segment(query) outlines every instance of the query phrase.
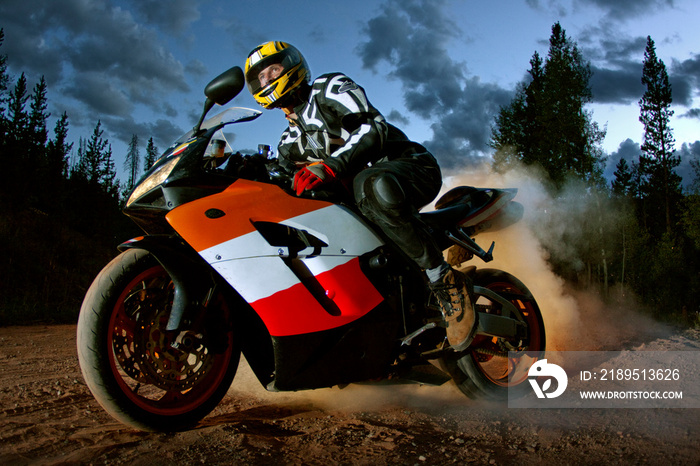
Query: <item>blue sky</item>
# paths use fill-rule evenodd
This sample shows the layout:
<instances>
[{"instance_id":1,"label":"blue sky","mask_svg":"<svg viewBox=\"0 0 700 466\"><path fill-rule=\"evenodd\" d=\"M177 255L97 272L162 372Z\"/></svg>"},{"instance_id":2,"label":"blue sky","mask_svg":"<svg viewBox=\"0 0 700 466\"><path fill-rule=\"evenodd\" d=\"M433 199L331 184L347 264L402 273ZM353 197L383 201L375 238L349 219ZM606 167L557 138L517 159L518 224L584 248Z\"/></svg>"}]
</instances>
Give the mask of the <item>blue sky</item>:
<instances>
[{"instance_id":1,"label":"blue sky","mask_svg":"<svg viewBox=\"0 0 700 466\"><path fill-rule=\"evenodd\" d=\"M460 0L398 0L338 2L314 0L248 1L196 0L1 0L0 23L6 36L0 52L8 56L8 70L15 79L24 71L31 85L45 75L52 121L66 111L69 117L71 138L88 137L99 118L112 145L117 167L121 170L128 141L137 133L143 153L147 139L152 136L161 150L195 124L203 103L203 88L209 80L232 65L242 65L249 50L267 40L284 40L300 48L315 75L336 71L344 72L364 87L372 103L390 120L415 140L425 143L446 169L462 169L489 158L492 151L486 146L497 108L510 102L535 50L545 57L552 26L557 20L593 67L591 117L608 131L603 146L613 165L621 157L630 158L637 154L644 130L638 120L638 102L644 90L640 82L646 36L655 40L658 57L665 62L673 86L675 115L672 121L677 148L685 158L700 157L700 3L695 0L505 0L489 2ZM235 149L252 150L260 143L275 145L286 122L279 111L266 111L258 121L235 127L227 135ZM229 105L258 108L246 90Z\"/></svg>"}]
</instances>

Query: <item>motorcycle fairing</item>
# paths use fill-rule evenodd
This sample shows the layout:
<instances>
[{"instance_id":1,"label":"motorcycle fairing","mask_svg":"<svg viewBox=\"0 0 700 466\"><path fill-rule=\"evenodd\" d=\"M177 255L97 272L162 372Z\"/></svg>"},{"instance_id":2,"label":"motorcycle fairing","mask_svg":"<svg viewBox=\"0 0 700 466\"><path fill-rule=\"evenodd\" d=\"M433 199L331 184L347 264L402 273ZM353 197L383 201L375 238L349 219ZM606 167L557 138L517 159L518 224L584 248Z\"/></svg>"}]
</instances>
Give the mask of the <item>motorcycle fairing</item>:
<instances>
[{"instance_id":1,"label":"motorcycle fairing","mask_svg":"<svg viewBox=\"0 0 700 466\"><path fill-rule=\"evenodd\" d=\"M239 179L223 192L185 204L171 211L166 218L173 227L258 313L272 336L297 335L336 328L354 321L368 313L383 301L383 297L361 270L360 257L382 246L382 240L353 213L343 207L325 202L290 196L277 186ZM314 245L301 249L272 242L261 233L262 226L269 230L269 224L278 224L314 240Z\"/></svg>"},{"instance_id":2,"label":"motorcycle fairing","mask_svg":"<svg viewBox=\"0 0 700 466\"><path fill-rule=\"evenodd\" d=\"M315 333L271 338L274 350L274 376L266 385L267 390L284 391L319 388L385 377L387 368L395 359L395 343L401 320L396 309L385 301L379 305L377 309L345 326Z\"/></svg>"}]
</instances>

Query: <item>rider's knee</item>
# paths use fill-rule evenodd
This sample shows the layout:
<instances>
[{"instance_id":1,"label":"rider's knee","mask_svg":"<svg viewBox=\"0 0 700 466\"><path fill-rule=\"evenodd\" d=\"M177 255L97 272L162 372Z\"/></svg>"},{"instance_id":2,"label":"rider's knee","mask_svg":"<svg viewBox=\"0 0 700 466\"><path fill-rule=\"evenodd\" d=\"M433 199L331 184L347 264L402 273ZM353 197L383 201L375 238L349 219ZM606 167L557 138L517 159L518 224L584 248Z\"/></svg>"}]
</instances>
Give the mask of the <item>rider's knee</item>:
<instances>
[{"instance_id":1,"label":"rider's knee","mask_svg":"<svg viewBox=\"0 0 700 466\"><path fill-rule=\"evenodd\" d=\"M360 173L355 181L355 200L362 210L363 206L381 210L388 213L402 210L406 203L406 194L399 181L392 173L381 172L379 173Z\"/></svg>"}]
</instances>

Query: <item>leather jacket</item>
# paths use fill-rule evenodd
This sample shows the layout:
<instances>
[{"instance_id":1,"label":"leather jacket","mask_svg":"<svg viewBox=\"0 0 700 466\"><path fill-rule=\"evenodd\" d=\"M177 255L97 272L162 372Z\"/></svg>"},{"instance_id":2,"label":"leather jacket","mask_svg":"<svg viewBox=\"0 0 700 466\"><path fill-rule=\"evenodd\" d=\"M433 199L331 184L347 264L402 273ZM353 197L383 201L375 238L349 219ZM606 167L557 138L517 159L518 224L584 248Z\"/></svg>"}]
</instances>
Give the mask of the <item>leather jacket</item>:
<instances>
[{"instance_id":1,"label":"leather jacket","mask_svg":"<svg viewBox=\"0 0 700 466\"><path fill-rule=\"evenodd\" d=\"M320 76L312 84L307 100L293 109L297 119L290 119L290 126L283 132L278 148L279 164L292 173L307 164L322 161L340 177L353 176L367 166L383 160L390 160L402 155L407 147L421 147L409 141L403 133L392 125L388 124L380 112L369 102L363 89L348 77L340 73L333 73Z\"/></svg>"}]
</instances>

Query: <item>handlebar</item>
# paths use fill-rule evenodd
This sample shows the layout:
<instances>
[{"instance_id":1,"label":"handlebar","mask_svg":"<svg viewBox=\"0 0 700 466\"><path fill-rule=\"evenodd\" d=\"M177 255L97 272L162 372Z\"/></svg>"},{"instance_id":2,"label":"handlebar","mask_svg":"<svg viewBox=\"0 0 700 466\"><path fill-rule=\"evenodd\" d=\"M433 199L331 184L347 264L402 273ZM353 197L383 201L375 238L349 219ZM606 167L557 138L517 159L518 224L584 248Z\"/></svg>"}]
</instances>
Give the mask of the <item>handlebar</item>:
<instances>
[{"instance_id":1,"label":"handlebar","mask_svg":"<svg viewBox=\"0 0 700 466\"><path fill-rule=\"evenodd\" d=\"M276 160L270 160L259 154L247 155L237 153L231 155L223 173L228 176L255 181L272 183L280 187L290 194L296 196L293 187L294 175L287 171L278 164ZM349 193L335 189L316 189L303 192L299 197L324 201L334 203L349 203Z\"/></svg>"}]
</instances>

